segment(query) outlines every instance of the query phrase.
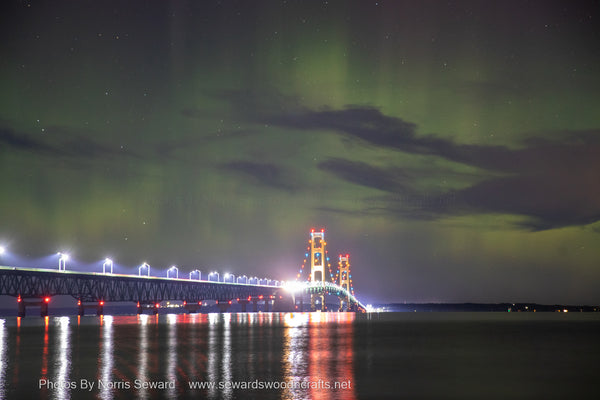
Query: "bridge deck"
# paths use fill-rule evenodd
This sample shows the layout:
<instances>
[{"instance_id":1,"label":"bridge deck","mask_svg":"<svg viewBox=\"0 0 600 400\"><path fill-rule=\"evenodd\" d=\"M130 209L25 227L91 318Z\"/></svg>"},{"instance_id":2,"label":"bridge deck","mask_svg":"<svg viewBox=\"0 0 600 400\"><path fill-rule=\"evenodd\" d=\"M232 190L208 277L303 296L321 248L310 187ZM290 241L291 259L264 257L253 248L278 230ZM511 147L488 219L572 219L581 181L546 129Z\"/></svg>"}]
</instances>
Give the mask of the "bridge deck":
<instances>
[{"instance_id":1,"label":"bridge deck","mask_svg":"<svg viewBox=\"0 0 600 400\"><path fill-rule=\"evenodd\" d=\"M42 298L47 296L64 295L69 295L82 301L114 301L153 302L169 300L184 300L189 301L242 299L251 297L276 295L282 288L277 286L205 281L176 278L170 278L116 274L105 274L92 272L64 271L30 268L0 267L0 295L19 296L23 298Z\"/></svg>"}]
</instances>

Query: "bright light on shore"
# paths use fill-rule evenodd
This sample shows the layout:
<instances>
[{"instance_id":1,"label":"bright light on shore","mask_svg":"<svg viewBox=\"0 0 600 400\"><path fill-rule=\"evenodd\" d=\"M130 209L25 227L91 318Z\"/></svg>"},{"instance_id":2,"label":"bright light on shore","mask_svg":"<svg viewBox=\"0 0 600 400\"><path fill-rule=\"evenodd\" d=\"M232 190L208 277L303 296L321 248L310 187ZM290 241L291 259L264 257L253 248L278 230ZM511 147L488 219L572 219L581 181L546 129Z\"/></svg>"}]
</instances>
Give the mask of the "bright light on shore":
<instances>
[{"instance_id":1,"label":"bright light on shore","mask_svg":"<svg viewBox=\"0 0 600 400\"><path fill-rule=\"evenodd\" d=\"M0 255L4 254L6 250L4 246L0 246Z\"/></svg>"},{"instance_id":2,"label":"bright light on shore","mask_svg":"<svg viewBox=\"0 0 600 400\"><path fill-rule=\"evenodd\" d=\"M290 292L298 292L304 290L306 287L306 283L294 281L287 281L282 284L282 287L286 290Z\"/></svg>"}]
</instances>

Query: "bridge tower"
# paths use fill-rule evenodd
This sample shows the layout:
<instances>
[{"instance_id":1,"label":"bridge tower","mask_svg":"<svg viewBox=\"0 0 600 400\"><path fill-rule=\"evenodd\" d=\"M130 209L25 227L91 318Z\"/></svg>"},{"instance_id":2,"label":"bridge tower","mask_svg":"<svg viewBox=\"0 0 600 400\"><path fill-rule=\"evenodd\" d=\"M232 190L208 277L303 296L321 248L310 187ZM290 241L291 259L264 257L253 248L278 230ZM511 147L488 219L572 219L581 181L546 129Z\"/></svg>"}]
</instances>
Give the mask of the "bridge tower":
<instances>
[{"instance_id":1,"label":"bridge tower","mask_svg":"<svg viewBox=\"0 0 600 400\"><path fill-rule=\"evenodd\" d=\"M349 259L349 254L344 255L340 254L338 262L338 274L339 280L338 285L345 289L349 295L350 294L352 285L351 284L350 264ZM343 295L340 299L340 311L343 311L344 306L344 302L347 310L349 310L350 306L349 301L349 296L343 297Z\"/></svg>"},{"instance_id":2,"label":"bridge tower","mask_svg":"<svg viewBox=\"0 0 600 400\"><path fill-rule=\"evenodd\" d=\"M324 229L317 233L313 228L311 231L311 236L309 241L310 255L309 253L311 269L309 280L314 283L321 283L324 287L325 279L326 245ZM311 311L317 311L317 299L320 303L318 306L321 311L325 311L325 297L322 291L321 293L311 293Z\"/></svg>"}]
</instances>

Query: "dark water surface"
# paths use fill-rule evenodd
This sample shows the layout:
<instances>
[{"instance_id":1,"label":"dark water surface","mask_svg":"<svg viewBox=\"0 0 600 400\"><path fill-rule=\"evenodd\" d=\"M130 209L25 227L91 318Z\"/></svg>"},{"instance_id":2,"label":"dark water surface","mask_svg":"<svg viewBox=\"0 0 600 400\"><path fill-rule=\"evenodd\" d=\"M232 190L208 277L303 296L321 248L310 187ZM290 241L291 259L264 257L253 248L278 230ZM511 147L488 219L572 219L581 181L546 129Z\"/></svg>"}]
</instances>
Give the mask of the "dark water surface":
<instances>
[{"instance_id":1,"label":"dark water surface","mask_svg":"<svg viewBox=\"0 0 600 400\"><path fill-rule=\"evenodd\" d=\"M113 399L148 398L302 399L564 399L600 398L600 315L595 313L384 313L371 315L346 313L250 313L246 314L215 314L139 316L0 318L0 398Z\"/></svg>"}]
</instances>

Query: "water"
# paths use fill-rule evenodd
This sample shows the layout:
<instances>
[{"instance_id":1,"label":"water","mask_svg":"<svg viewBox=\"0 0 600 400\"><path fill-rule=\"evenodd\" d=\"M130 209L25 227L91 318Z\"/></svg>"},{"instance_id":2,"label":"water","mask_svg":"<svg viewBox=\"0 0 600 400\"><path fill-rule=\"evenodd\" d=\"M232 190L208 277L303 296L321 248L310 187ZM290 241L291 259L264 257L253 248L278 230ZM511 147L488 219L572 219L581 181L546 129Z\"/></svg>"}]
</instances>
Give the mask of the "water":
<instances>
[{"instance_id":1,"label":"water","mask_svg":"<svg viewBox=\"0 0 600 400\"><path fill-rule=\"evenodd\" d=\"M543 313L385 313L368 315L348 313L250 313L246 314L223 314L59 317L18 319L14 317L0 319L0 399L27 398L128 399L132 398L295 399L549 399L597 398L600 388L597 371L600 360L600 315L593 313L561 314Z\"/></svg>"}]
</instances>

